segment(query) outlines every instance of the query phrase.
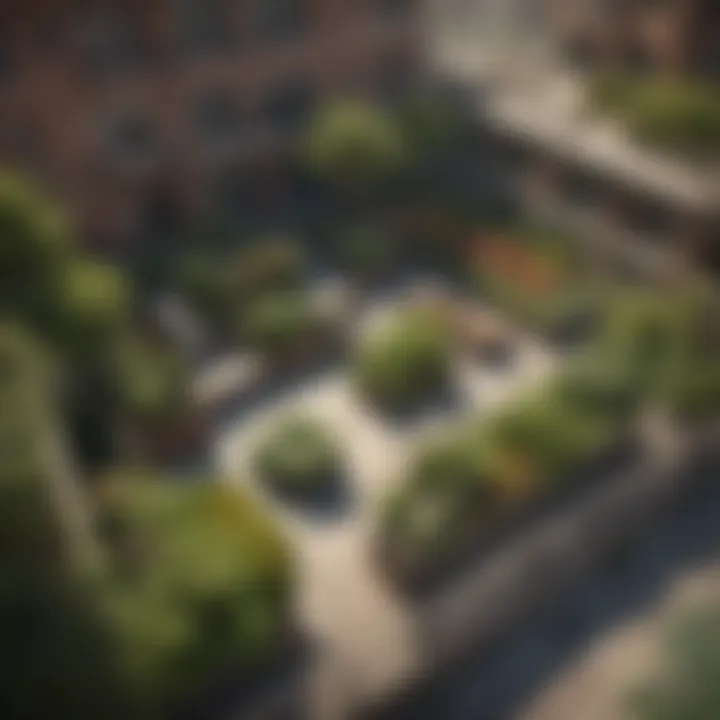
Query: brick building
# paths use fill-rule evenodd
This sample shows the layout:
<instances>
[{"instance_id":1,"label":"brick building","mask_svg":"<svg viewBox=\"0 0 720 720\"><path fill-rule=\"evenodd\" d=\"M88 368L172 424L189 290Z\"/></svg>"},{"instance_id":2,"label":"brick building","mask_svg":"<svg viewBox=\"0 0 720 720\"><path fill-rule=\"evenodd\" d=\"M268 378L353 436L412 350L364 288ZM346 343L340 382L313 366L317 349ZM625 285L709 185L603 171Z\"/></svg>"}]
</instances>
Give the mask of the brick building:
<instances>
[{"instance_id":1,"label":"brick building","mask_svg":"<svg viewBox=\"0 0 720 720\"><path fill-rule=\"evenodd\" d=\"M414 78L421 55L421 20L418 0L25 0L0 6L0 162L19 165L44 181L74 209L88 235L110 245L151 226L172 223L180 214L197 212L220 196L230 197L244 169L268 162L279 153L318 99L344 92L386 96Z\"/></svg>"},{"instance_id":2,"label":"brick building","mask_svg":"<svg viewBox=\"0 0 720 720\"><path fill-rule=\"evenodd\" d=\"M549 0L552 24L569 59L581 65L673 74L691 74L720 78L720 4L712 0Z\"/></svg>"}]
</instances>

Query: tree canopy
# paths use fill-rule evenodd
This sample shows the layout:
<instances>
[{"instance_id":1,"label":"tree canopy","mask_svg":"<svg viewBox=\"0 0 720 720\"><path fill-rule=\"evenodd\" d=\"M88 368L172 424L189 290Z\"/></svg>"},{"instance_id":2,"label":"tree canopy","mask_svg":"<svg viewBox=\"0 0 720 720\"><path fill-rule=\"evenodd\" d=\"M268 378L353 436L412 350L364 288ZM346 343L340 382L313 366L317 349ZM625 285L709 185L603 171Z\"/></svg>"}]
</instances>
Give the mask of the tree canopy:
<instances>
[{"instance_id":1,"label":"tree canopy","mask_svg":"<svg viewBox=\"0 0 720 720\"><path fill-rule=\"evenodd\" d=\"M330 104L320 109L310 124L305 145L306 157L311 168L328 179L342 183L365 187L391 176L406 164L408 149L399 126L389 113L373 105L352 101L342 101Z\"/></svg>"}]
</instances>

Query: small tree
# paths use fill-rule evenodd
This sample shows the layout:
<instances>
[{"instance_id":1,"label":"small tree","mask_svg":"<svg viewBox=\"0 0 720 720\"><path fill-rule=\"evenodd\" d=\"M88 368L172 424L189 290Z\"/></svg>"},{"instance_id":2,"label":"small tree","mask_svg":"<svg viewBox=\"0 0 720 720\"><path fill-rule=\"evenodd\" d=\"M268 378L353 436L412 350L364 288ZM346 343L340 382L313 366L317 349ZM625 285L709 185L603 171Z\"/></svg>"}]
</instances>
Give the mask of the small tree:
<instances>
[{"instance_id":1,"label":"small tree","mask_svg":"<svg viewBox=\"0 0 720 720\"><path fill-rule=\"evenodd\" d=\"M367 190L389 178L403 167L407 158L406 144L399 128L391 116L384 111L371 105L348 101L327 105L320 110L311 122L305 144L305 153L311 169L328 179L355 190Z\"/></svg>"},{"instance_id":2,"label":"small tree","mask_svg":"<svg viewBox=\"0 0 720 720\"><path fill-rule=\"evenodd\" d=\"M286 635L291 584L288 550L275 528L248 498L214 480L181 486L147 472L118 471L102 486L100 522L108 548L109 574L112 584L106 598L106 608L113 625L117 657L136 697L154 718L232 674L240 679L244 670L251 670L270 658Z\"/></svg>"}]
</instances>

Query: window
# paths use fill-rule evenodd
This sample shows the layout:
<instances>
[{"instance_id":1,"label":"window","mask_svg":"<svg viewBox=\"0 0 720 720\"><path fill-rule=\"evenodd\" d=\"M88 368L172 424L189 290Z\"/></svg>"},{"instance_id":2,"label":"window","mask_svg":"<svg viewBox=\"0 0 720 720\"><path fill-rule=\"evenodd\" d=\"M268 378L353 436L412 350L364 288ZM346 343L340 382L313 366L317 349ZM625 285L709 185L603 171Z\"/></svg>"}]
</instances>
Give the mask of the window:
<instances>
[{"instance_id":1,"label":"window","mask_svg":"<svg viewBox=\"0 0 720 720\"><path fill-rule=\"evenodd\" d=\"M111 71L125 68L142 60L142 43L127 17L117 9L106 7L95 12L87 17L80 28L80 44L83 49L87 65L92 71Z\"/></svg>"},{"instance_id":2,"label":"window","mask_svg":"<svg viewBox=\"0 0 720 720\"><path fill-rule=\"evenodd\" d=\"M152 162L156 155L158 148L157 135L148 121L141 117L128 115L117 119L112 125L109 132L109 139L112 153L116 160L125 166L137 166Z\"/></svg>"},{"instance_id":3,"label":"window","mask_svg":"<svg viewBox=\"0 0 720 720\"><path fill-rule=\"evenodd\" d=\"M229 49L234 45L235 39L234 18L231 11L232 6L230 0L177 0L179 4L178 10L181 39L181 44L184 50L195 53L204 53L221 52Z\"/></svg>"},{"instance_id":4,"label":"window","mask_svg":"<svg viewBox=\"0 0 720 720\"><path fill-rule=\"evenodd\" d=\"M218 149L225 147L234 140L237 136L241 120L239 106L229 91L216 90L208 93L201 98L196 108L195 123L199 138L205 147Z\"/></svg>"},{"instance_id":5,"label":"window","mask_svg":"<svg viewBox=\"0 0 720 720\"><path fill-rule=\"evenodd\" d=\"M260 32L263 37L273 39L291 39L302 35L308 30L308 15L307 0L257 0L257 8Z\"/></svg>"},{"instance_id":6,"label":"window","mask_svg":"<svg viewBox=\"0 0 720 720\"><path fill-rule=\"evenodd\" d=\"M304 83L298 82L287 84L271 95L265 107L265 120L272 131L284 133L298 131L307 120L311 112L315 102L314 92Z\"/></svg>"}]
</instances>

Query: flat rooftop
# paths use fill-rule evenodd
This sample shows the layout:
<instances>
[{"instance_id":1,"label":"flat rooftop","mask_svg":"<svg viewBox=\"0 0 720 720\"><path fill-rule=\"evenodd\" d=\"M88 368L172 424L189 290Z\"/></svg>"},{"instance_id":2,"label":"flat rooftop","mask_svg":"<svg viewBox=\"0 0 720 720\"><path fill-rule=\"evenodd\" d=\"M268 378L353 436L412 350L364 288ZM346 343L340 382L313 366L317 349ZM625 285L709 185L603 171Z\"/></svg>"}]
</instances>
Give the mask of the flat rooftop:
<instances>
[{"instance_id":1,"label":"flat rooftop","mask_svg":"<svg viewBox=\"0 0 720 720\"><path fill-rule=\"evenodd\" d=\"M720 215L720 163L686 161L639 145L623 129L619 123L592 115L584 105L582 82L539 58L534 63L529 57L510 54L499 55L477 45L447 39L434 45L433 56L436 71L472 89L477 86L477 110L499 132L541 145L557 156L643 190L680 210Z\"/></svg>"}]
</instances>

